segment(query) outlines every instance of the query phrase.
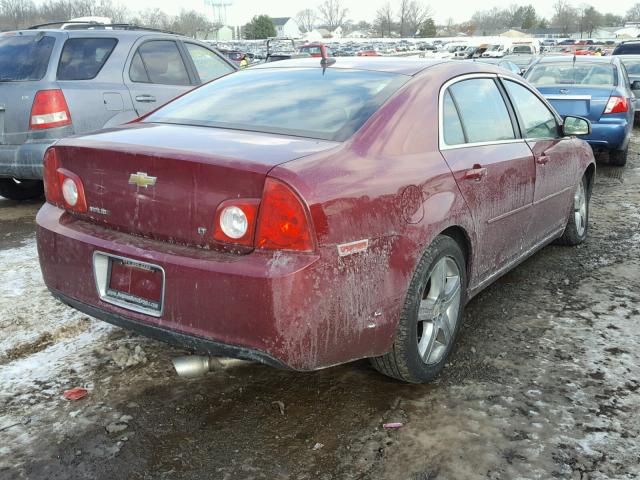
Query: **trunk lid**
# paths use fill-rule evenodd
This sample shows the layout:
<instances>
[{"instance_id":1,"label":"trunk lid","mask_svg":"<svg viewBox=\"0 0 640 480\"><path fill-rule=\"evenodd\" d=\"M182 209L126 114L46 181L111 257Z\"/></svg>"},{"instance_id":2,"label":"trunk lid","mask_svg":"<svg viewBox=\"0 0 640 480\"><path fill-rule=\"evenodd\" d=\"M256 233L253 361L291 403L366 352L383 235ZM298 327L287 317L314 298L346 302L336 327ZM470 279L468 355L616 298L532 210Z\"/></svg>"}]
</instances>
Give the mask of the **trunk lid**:
<instances>
[{"instance_id":1,"label":"trunk lid","mask_svg":"<svg viewBox=\"0 0 640 480\"><path fill-rule=\"evenodd\" d=\"M56 148L61 166L80 176L83 182L89 211L87 215L91 220L117 230L160 240L202 246L212 244L212 229L216 208L224 200L235 198L261 198L266 175L276 165L333 147L339 143L318 140L204 127L141 123L60 142ZM132 175L141 180L140 184L130 183ZM145 182L149 183L155 180L154 185L142 186Z\"/></svg>"},{"instance_id":2,"label":"trunk lid","mask_svg":"<svg viewBox=\"0 0 640 480\"><path fill-rule=\"evenodd\" d=\"M586 86L563 85L561 86L539 86L537 88L542 94L553 106L561 116L571 115L584 117L593 122L598 122L603 113L609 99L615 87L611 86Z\"/></svg>"}]
</instances>

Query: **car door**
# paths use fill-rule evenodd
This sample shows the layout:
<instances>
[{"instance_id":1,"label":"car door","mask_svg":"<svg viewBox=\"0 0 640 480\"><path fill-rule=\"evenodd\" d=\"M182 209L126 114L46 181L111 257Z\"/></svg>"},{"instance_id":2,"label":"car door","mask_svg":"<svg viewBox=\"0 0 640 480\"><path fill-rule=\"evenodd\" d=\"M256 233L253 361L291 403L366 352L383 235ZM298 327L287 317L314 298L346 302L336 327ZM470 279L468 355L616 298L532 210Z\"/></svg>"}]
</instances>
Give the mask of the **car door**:
<instances>
[{"instance_id":1,"label":"car door","mask_svg":"<svg viewBox=\"0 0 640 480\"><path fill-rule=\"evenodd\" d=\"M233 72L237 70L230 62L224 59L214 51L203 46L189 41L182 41L187 55L187 60L192 63L194 70L198 77L196 82L199 84L211 81L225 75Z\"/></svg>"},{"instance_id":2,"label":"car door","mask_svg":"<svg viewBox=\"0 0 640 480\"><path fill-rule=\"evenodd\" d=\"M525 84L503 77L501 80L509 96L519 121L522 134L533 153L535 161L535 184L533 204L531 234L537 243L565 226L568 214L567 209L574 191L578 165L574 155L575 147L573 138L561 136L558 118L539 96Z\"/></svg>"},{"instance_id":3,"label":"car door","mask_svg":"<svg viewBox=\"0 0 640 480\"><path fill-rule=\"evenodd\" d=\"M197 84L196 78L188 69L177 42L173 39L154 38L144 40L136 46L125 68L124 76L125 82L129 90L134 107L139 115L144 115L192 88Z\"/></svg>"},{"instance_id":4,"label":"car door","mask_svg":"<svg viewBox=\"0 0 640 480\"><path fill-rule=\"evenodd\" d=\"M515 117L494 74L459 77L446 84L441 91L440 106L441 127L440 148L472 213L478 239L476 268L479 282L488 281L498 270L514 261L530 248L532 244L529 234L531 208L533 201L535 170L533 156L529 148L520 136Z\"/></svg>"}]
</instances>

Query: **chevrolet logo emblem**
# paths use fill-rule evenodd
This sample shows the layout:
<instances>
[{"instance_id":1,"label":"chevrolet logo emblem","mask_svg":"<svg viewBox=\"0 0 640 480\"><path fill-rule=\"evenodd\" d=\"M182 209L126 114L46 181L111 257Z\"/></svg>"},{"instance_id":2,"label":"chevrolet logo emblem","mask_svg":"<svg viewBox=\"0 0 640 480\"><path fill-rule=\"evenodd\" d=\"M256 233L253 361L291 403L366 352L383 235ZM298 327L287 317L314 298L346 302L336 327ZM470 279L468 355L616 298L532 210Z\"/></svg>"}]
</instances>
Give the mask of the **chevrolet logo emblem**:
<instances>
[{"instance_id":1,"label":"chevrolet logo emblem","mask_svg":"<svg viewBox=\"0 0 640 480\"><path fill-rule=\"evenodd\" d=\"M148 176L146 172L138 172L130 175L128 183L140 187L148 188L146 187L150 186L154 186L156 182L157 177Z\"/></svg>"}]
</instances>

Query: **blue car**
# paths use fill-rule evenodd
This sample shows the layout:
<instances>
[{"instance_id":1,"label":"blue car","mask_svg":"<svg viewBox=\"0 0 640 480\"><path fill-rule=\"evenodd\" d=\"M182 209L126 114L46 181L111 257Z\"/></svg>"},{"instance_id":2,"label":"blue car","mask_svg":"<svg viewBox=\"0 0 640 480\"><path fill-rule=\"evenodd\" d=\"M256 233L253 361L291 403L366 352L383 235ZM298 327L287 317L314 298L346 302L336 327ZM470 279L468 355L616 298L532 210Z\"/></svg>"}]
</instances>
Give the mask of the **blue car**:
<instances>
[{"instance_id":1,"label":"blue car","mask_svg":"<svg viewBox=\"0 0 640 480\"><path fill-rule=\"evenodd\" d=\"M573 56L542 57L533 64L525 74L525 78L534 85L562 116L579 116L589 119L592 125L592 133L583 137L595 151L608 150L611 165L625 166L635 111L635 99L626 70L618 57Z\"/></svg>"}]
</instances>

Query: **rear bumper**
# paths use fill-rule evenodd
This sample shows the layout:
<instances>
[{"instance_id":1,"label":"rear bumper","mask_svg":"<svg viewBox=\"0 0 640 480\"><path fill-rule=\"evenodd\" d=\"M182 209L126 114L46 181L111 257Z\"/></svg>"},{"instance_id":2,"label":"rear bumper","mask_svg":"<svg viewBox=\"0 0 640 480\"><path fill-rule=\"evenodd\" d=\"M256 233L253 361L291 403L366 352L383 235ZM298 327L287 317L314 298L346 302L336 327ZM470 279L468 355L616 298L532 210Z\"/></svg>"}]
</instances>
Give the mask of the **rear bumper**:
<instances>
[{"instance_id":1,"label":"rear bumper","mask_svg":"<svg viewBox=\"0 0 640 480\"><path fill-rule=\"evenodd\" d=\"M325 251L317 254L295 254L262 252L240 255L222 253L136 237L78 220L54 206L45 203L36 218L39 259L45 284L55 295L70 305L103 320L205 353L214 353L255 360L296 370L312 370L384 353L392 342L400 304L385 305L380 293L368 286L372 272L359 265L336 265ZM94 276L93 254L95 250L161 266L165 273L165 289L162 314L156 317L101 301ZM388 271L388 265L379 265L381 271ZM353 261L366 261L365 255L359 260L354 256ZM337 257L335 246L331 251L333 257Z\"/></svg>"},{"instance_id":2,"label":"rear bumper","mask_svg":"<svg viewBox=\"0 0 640 480\"><path fill-rule=\"evenodd\" d=\"M154 325L131 319L121 315L98 308L71 298L56 290L50 289L52 295L64 303L76 309L93 317L112 324L135 332L147 337L155 339L176 346L212 356L223 356L255 361L278 368L289 368L278 360L263 352L248 348L221 343L205 338L192 335L187 335L180 332L161 328Z\"/></svg>"},{"instance_id":3,"label":"rear bumper","mask_svg":"<svg viewBox=\"0 0 640 480\"><path fill-rule=\"evenodd\" d=\"M45 151L58 140L54 139L47 139L35 141L25 143L21 145L0 145L0 177L11 177L19 179L42 179L43 173L43 160Z\"/></svg>"},{"instance_id":4,"label":"rear bumper","mask_svg":"<svg viewBox=\"0 0 640 480\"><path fill-rule=\"evenodd\" d=\"M625 119L612 119L602 120L592 124L592 133L587 137L580 137L585 140L595 149L618 150L622 150L627 147L630 137L631 130L633 125Z\"/></svg>"}]
</instances>

